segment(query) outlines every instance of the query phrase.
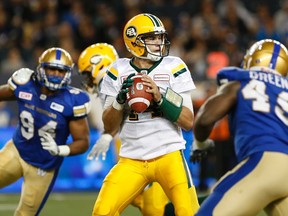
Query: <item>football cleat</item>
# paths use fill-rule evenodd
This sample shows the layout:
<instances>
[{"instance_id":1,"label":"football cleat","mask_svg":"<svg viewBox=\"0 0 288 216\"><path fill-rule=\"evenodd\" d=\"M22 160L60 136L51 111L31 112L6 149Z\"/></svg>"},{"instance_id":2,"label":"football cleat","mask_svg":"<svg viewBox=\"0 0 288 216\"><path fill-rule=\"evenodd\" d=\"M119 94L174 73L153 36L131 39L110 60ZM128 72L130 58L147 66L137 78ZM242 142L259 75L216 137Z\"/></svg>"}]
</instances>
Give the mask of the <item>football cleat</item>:
<instances>
[{"instance_id":1,"label":"football cleat","mask_svg":"<svg viewBox=\"0 0 288 216\"><path fill-rule=\"evenodd\" d=\"M275 40L269 39L265 39L257 42L252 45L247 52L242 63L242 67L245 69L249 69L255 67L260 69L264 67L264 69L266 68L268 72L277 73L281 75L286 77L287 76L288 68L288 52L286 47L281 43Z\"/></svg>"},{"instance_id":2,"label":"football cleat","mask_svg":"<svg viewBox=\"0 0 288 216\"><path fill-rule=\"evenodd\" d=\"M39 64L37 68L36 74L36 78L39 82L42 85L53 91L65 88L70 84L71 80L71 76L74 63L69 53L63 49L62 48L58 48L52 47L54 48L50 48L43 52L43 53L39 58ZM57 69L66 73L64 77L47 75L46 74L45 69L48 68Z\"/></svg>"},{"instance_id":3,"label":"football cleat","mask_svg":"<svg viewBox=\"0 0 288 216\"><path fill-rule=\"evenodd\" d=\"M135 16L127 22L124 28L123 35L125 45L128 51L133 55L139 58L148 59L153 61L157 61L169 54L170 44L167 38L167 33L163 24L159 18L151 14L143 13L144 14L139 14ZM145 38L152 38L156 36L160 36L161 44L148 44L145 42ZM146 45L155 45L160 46L159 52L152 52Z\"/></svg>"}]
</instances>

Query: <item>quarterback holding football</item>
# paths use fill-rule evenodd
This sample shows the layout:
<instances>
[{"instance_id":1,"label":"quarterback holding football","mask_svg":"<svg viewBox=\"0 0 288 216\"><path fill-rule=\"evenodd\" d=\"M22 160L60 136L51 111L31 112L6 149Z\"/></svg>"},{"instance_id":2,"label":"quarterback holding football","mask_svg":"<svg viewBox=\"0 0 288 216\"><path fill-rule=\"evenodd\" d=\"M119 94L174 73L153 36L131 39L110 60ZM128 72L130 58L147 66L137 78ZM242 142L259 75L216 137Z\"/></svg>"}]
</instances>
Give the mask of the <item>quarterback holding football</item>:
<instances>
[{"instance_id":1,"label":"quarterback holding football","mask_svg":"<svg viewBox=\"0 0 288 216\"><path fill-rule=\"evenodd\" d=\"M119 155L119 160L105 178L102 187L95 203L92 215L118 215L148 186L155 183L160 185L169 199L174 204L175 215L182 216L193 215L199 207L194 185L182 151L185 147L185 142L181 129L188 130L192 129L194 116L191 98L191 92L195 87L191 74L185 63L178 57L168 56L170 45L164 25L159 18L154 15L143 13L135 16L126 23L123 32L124 42L128 51L134 56L130 58L119 58L112 64L102 82L101 91L105 96L103 119L105 132L111 133L118 131L122 142ZM148 100L148 106L135 111L131 101L132 91L136 89L138 84L139 89L145 88L145 92L152 98L146 96L141 89L136 95ZM159 214L163 216L163 207Z\"/></svg>"}]
</instances>

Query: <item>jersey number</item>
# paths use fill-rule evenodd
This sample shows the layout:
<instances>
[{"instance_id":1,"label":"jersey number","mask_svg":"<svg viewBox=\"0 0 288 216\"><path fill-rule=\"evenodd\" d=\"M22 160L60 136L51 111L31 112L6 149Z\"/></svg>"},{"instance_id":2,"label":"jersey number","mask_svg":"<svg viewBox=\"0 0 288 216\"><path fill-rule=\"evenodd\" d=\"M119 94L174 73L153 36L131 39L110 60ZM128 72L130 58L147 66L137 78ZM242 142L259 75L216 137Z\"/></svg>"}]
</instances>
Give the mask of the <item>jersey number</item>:
<instances>
[{"instance_id":1,"label":"jersey number","mask_svg":"<svg viewBox=\"0 0 288 216\"><path fill-rule=\"evenodd\" d=\"M32 138L34 134L34 119L31 113L27 111L22 111L20 114L21 128L21 132L23 137L24 137L28 140ZM55 131L57 124L57 122L53 121L50 120L50 121L38 130L38 134L40 137L42 136L44 132L48 132L48 130L51 135L52 133L52 137L55 137Z\"/></svg>"},{"instance_id":2,"label":"jersey number","mask_svg":"<svg viewBox=\"0 0 288 216\"><path fill-rule=\"evenodd\" d=\"M254 111L265 112L270 112L271 106L269 102L269 95L266 94L266 87L265 83L262 82L257 80L251 80L242 90L243 95L245 99L249 99L253 100L252 104L252 108ZM275 107L275 113L280 120L286 125L288 126L288 119L287 115L288 111L288 93L286 92L282 92L278 95L277 99L277 103Z\"/></svg>"}]
</instances>

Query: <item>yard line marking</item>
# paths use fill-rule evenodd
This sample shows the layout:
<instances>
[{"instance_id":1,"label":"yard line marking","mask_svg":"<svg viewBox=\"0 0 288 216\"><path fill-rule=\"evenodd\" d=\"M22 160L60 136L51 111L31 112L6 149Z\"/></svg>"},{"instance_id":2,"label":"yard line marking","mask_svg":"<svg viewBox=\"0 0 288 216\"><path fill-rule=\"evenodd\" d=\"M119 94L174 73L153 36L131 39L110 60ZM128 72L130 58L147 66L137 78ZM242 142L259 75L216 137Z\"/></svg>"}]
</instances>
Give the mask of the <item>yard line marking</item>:
<instances>
[{"instance_id":1,"label":"yard line marking","mask_svg":"<svg viewBox=\"0 0 288 216\"><path fill-rule=\"evenodd\" d=\"M0 204L0 211L15 210L17 206L18 205L12 204Z\"/></svg>"}]
</instances>

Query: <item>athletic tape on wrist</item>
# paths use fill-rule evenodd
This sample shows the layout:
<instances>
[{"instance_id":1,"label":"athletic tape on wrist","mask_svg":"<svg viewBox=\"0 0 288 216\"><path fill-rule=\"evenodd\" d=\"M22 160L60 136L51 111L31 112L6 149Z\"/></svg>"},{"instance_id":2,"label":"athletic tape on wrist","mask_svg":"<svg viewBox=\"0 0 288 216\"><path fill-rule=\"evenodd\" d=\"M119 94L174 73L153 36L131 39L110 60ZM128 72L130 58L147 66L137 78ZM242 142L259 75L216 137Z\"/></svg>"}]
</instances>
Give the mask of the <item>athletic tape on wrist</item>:
<instances>
[{"instance_id":1,"label":"athletic tape on wrist","mask_svg":"<svg viewBox=\"0 0 288 216\"><path fill-rule=\"evenodd\" d=\"M61 156L68 156L70 153L70 147L67 145L60 145L62 146L58 146L58 155Z\"/></svg>"}]
</instances>

